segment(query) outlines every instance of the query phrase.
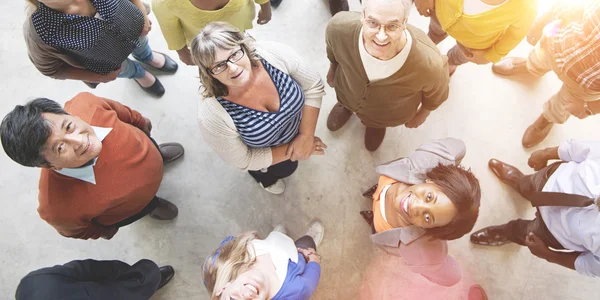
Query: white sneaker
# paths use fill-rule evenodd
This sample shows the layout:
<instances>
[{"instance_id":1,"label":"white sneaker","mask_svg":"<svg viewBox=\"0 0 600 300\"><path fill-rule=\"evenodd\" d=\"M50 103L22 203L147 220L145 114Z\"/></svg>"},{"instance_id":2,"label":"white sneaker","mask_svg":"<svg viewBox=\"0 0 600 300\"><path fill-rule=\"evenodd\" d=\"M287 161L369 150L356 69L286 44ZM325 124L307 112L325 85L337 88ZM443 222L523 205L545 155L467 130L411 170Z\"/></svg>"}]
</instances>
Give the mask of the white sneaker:
<instances>
[{"instance_id":1,"label":"white sneaker","mask_svg":"<svg viewBox=\"0 0 600 300\"><path fill-rule=\"evenodd\" d=\"M285 235L287 235L287 232L285 227L283 227L285 226L280 224L276 226L276 227L272 230L275 231L279 232Z\"/></svg>"},{"instance_id":2,"label":"white sneaker","mask_svg":"<svg viewBox=\"0 0 600 300\"><path fill-rule=\"evenodd\" d=\"M317 220L311 223L306 233L306 235L312 237L317 247L317 249L323 239L324 233L324 226L322 222Z\"/></svg>"},{"instance_id":3,"label":"white sneaker","mask_svg":"<svg viewBox=\"0 0 600 300\"><path fill-rule=\"evenodd\" d=\"M259 183L261 187L267 191L267 192L278 195L284 193L285 189L285 183L280 179L279 179L272 185L268 187L265 187L261 184L263 183Z\"/></svg>"}]
</instances>

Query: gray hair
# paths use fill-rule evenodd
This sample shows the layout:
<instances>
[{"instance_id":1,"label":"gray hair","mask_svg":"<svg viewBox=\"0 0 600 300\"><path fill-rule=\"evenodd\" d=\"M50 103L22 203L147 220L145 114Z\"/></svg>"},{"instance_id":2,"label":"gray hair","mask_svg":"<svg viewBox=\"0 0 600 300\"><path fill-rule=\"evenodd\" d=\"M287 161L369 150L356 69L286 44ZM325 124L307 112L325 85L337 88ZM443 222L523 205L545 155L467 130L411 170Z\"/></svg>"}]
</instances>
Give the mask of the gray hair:
<instances>
[{"instance_id":1,"label":"gray hair","mask_svg":"<svg viewBox=\"0 0 600 300\"><path fill-rule=\"evenodd\" d=\"M252 38L247 37L236 28L230 24L225 22L211 22L191 41L190 49L193 62L199 67L199 77L204 89L203 94L204 97L220 97L228 94L228 90L226 86L212 76L208 69L215 63L215 58L217 50L230 50L238 46L242 47L244 51L248 56L253 67L258 66L260 58L256 52Z\"/></svg>"},{"instance_id":2,"label":"gray hair","mask_svg":"<svg viewBox=\"0 0 600 300\"><path fill-rule=\"evenodd\" d=\"M404 8L404 15L405 21L408 20L413 3L413 0L375 0L377 1L384 1L389 2L396 3L400 5ZM364 12L369 2L374 1L374 0L362 0L362 11Z\"/></svg>"}]
</instances>

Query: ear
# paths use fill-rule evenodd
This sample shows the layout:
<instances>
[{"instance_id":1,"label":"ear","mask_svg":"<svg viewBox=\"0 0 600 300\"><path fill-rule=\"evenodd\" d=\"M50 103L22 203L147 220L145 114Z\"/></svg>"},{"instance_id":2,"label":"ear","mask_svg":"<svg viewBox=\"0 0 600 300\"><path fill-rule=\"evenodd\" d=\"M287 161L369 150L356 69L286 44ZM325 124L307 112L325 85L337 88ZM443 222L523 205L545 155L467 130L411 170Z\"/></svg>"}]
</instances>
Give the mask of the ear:
<instances>
[{"instance_id":1,"label":"ear","mask_svg":"<svg viewBox=\"0 0 600 300\"><path fill-rule=\"evenodd\" d=\"M43 168L52 170L57 171L59 171L63 169L61 168L50 165L44 167Z\"/></svg>"}]
</instances>

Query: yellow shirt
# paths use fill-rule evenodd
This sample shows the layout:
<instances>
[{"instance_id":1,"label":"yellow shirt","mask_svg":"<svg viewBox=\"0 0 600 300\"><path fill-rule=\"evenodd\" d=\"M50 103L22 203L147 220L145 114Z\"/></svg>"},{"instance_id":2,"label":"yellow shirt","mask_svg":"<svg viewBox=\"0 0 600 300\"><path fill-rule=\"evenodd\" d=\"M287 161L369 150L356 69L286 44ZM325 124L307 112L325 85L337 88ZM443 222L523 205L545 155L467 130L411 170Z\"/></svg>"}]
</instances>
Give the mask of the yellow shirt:
<instances>
[{"instance_id":1,"label":"yellow shirt","mask_svg":"<svg viewBox=\"0 0 600 300\"><path fill-rule=\"evenodd\" d=\"M200 10L188 0L153 0L152 8L160 25L163 34L170 50L179 50L190 44L194 37L209 23L215 21L224 21L229 23L236 27L243 32L248 29L251 29L253 20L256 14L255 7L255 3L262 4L269 2L269 0L231 0L221 9L212 11Z\"/></svg>"},{"instance_id":2,"label":"yellow shirt","mask_svg":"<svg viewBox=\"0 0 600 300\"><path fill-rule=\"evenodd\" d=\"M483 57L492 62L497 62L515 48L527 34L536 18L538 4L538 0L510 0L491 10L475 15L467 15L463 14L464 0L435 0L436 15L444 31L454 38L461 44L469 48L483 50L487 49Z\"/></svg>"}]
</instances>

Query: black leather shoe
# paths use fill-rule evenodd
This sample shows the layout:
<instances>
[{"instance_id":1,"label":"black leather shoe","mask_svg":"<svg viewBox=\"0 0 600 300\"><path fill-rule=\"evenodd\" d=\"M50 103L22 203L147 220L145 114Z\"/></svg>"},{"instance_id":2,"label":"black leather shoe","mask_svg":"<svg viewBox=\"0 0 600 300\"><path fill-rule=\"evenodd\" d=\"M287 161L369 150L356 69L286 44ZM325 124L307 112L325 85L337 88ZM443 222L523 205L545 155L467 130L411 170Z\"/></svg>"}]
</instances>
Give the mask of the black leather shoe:
<instances>
[{"instance_id":1,"label":"black leather shoe","mask_svg":"<svg viewBox=\"0 0 600 300\"><path fill-rule=\"evenodd\" d=\"M184 153L184 149L182 145L178 143L164 143L159 145L159 149L163 158L164 163L169 163L174 161L180 158Z\"/></svg>"},{"instance_id":2,"label":"black leather shoe","mask_svg":"<svg viewBox=\"0 0 600 300\"><path fill-rule=\"evenodd\" d=\"M154 55L163 55L165 59L165 62L162 68L157 68L151 65L146 62L144 67L148 67L150 69L170 74L174 74L178 70L178 66L177 62L172 59L167 55L163 53L154 51L153 52Z\"/></svg>"},{"instance_id":3,"label":"black leather shoe","mask_svg":"<svg viewBox=\"0 0 600 300\"><path fill-rule=\"evenodd\" d=\"M99 84L100 83L95 83L83 81L86 85L92 89L95 89Z\"/></svg>"},{"instance_id":4,"label":"black leather shoe","mask_svg":"<svg viewBox=\"0 0 600 300\"><path fill-rule=\"evenodd\" d=\"M276 8L281 4L282 0L270 0L270 3L272 7Z\"/></svg>"},{"instance_id":5,"label":"black leather shoe","mask_svg":"<svg viewBox=\"0 0 600 300\"><path fill-rule=\"evenodd\" d=\"M144 87L135 80L136 83L146 92L154 96L161 97L165 94L165 90L159 79L155 77L155 82L152 86L148 87Z\"/></svg>"},{"instance_id":6,"label":"black leather shoe","mask_svg":"<svg viewBox=\"0 0 600 300\"><path fill-rule=\"evenodd\" d=\"M164 198L158 197L158 205L154 209L149 215L153 218L159 220L171 220L177 217L178 213L178 208L172 203Z\"/></svg>"},{"instance_id":7,"label":"black leather shoe","mask_svg":"<svg viewBox=\"0 0 600 300\"><path fill-rule=\"evenodd\" d=\"M161 275L161 279L159 284L158 289L160 289L170 282L170 281L174 276L175 272L172 266L168 265L159 268Z\"/></svg>"}]
</instances>

